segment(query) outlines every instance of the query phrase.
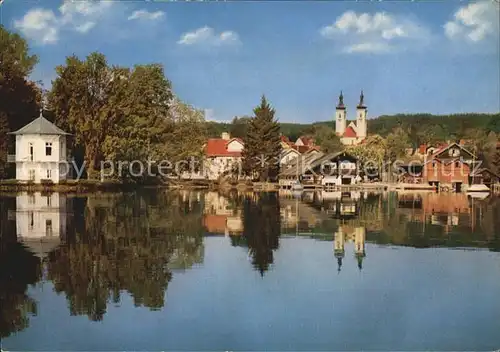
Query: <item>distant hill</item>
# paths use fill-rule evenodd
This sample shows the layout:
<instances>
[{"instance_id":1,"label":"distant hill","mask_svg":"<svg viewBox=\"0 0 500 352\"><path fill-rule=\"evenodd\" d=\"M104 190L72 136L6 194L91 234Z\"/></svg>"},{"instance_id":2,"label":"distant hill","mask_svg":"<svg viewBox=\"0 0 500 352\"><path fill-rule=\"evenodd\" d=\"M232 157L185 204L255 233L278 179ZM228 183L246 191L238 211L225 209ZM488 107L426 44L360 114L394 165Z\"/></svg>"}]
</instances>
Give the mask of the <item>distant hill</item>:
<instances>
[{"instance_id":1,"label":"distant hill","mask_svg":"<svg viewBox=\"0 0 500 352\"><path fill-rule=\"evenodd\" d=\"M470 113L462 114L440 115L425 114L407 114L383 115L376 118L368 120L368 134L378 134L384 137L388 134L395 128L399 126L408 131L412 140L415 144L419 143L423 136L432 134L435 139L443 140L466 137L468 131L472 129L481 130L488 132L492 131L496 133L500 133L500 113L492 114ZM290 123L280 123L281 130L282 134L287 136L292 140L296 140L299 136L313 133L315 125L325 125L335 129L335 121L328 121L316 122L308 124ZM245 133L245 123L247 118L234 119L232 123L227 123L207 122L210 137L218 137L223 132L228 131L235 137L242 137Z\"/></svg>"}]
</instances>

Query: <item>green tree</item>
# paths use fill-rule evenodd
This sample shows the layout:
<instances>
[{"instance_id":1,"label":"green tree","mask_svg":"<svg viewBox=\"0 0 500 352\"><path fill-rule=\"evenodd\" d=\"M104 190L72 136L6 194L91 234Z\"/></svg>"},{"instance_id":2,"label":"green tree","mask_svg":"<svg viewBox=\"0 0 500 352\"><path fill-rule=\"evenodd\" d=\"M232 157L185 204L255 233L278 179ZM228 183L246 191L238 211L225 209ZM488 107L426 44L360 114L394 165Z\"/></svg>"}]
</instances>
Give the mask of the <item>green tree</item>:
<instances>
[{"instance_id":1,"label":"green tree","mask_svg":"<svg viewBox=\"0 0 500 352\"><path fill-rule=\"evenodd\" d=\"M18 129L22 127L38 116L40 97L40 91L34 82L29 81L27 78L34 68L38 60L37 56L30 54L26 40L19 35L6 30L1 24L0 27L0 51L1 55L0 64L0 178L6 177L6 155L8 151L8 144L9 138L7 133Z\"/></svg>"},{"instance_id":2,"label":"green tree","mask_svg":"<svg viewBox=\"0 0 500 352\"><path fill-rule=\"evenodd\" d=\"M169 121L169 127L166 136L166 141L165 146L168 159L176 163L182 160L187 160L192 157L198 159L202 157L203 153L203 146L206 141L207 135L207 131L204 112L182 101L177 97L173 99ZM189 164L183 164L184 166L179 168L180 172L189 168Z\"/></svg>"},{"instance_id":3,"label":"green tree","mask_svg":"<svg viewBox=\"0 0 500 352\"><path fill-rule=\"evenodd\" d=\"M104 157L103 146L108 136L113 134L117 126L125 116L131 113L131 106L134 100L127 98L128 79L130 74L129 69L115 66L109 66L104 55L94 51L83 61L75 56L67 57L65 65L56 67L57 77L53 82L51 91L48 95L49 106L55 116L56 122L60 127L74 134L75 142L83 148L84 152L85 167L89 178L96 178L99 163Z\"/></svg>"},{"instance_id":4,"label":"green tree","mask_svg":"<svg viewBox=\"0 0 500 352\"><path fill-rule=\"evenodd\" d=\"M409 135L403 128L399 127L394 129L394 131L389 134L386 139L387 152L386 154L390 161L394 161L397 159L406 158L406 149L411 147L411 144Z\"/></svg>"},{"instance_id":5,"label":"green tree","mask_svg":"<svg viewBox=\"0 0 500 352\"><path fill-rule=\"evenodd\" d=\"M316 145L320 146L321 150L326 153L330 153L342 151L344 147L339 138L336 134L334 129L325 125L315 125L314 128L314 138Z\"/></svg>"},{"instance_id":6,"label":"green tree","mask_svg":"<svg viewBox=\"0 0 500 352\"><path fill-rule=\"evenodd\" d=\"M252 118L245 116L241 117L234 117L229 128L229 132L231 136L231 137L240 138L244 138L247 132L247 128L249 121Z\"/></svg>"},{"instance_id":7,"label":"green tree","mask_svg":"<svg viewBox=\"0 0 500 352\"><path fill-rule=\"evenodd\" d=\"M254 179L262 181L273 180L277 178L279 170L279 158L281 151L280 136L279 125L275 118L275 111L270 105L264 96L262 96L260 105L254 109L255 116L250 119L248 126L247 133L244 139L245 147L243 151L243 170Z\"/></svg>"}]
</instances>

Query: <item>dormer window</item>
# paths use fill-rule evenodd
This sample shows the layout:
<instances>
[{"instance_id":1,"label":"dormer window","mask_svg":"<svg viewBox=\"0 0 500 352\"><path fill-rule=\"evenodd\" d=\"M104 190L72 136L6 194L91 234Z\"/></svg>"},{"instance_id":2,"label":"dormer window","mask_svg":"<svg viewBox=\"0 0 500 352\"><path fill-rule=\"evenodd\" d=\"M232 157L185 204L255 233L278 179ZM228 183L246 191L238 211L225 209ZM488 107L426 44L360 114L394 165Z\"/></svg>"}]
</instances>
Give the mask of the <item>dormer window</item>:
<instances>
[{"instance_id":1,"label":"dormer window","mask_svg":"<svg viewBox=\"0 0 500 352\"><path fill-rule=\"evenodd\" d=\"M45 145L46 151L45 149L46 153L46 156L51 156L52 154L52 143L50 142L46 142Z\"/></svg>"}]
</instances>

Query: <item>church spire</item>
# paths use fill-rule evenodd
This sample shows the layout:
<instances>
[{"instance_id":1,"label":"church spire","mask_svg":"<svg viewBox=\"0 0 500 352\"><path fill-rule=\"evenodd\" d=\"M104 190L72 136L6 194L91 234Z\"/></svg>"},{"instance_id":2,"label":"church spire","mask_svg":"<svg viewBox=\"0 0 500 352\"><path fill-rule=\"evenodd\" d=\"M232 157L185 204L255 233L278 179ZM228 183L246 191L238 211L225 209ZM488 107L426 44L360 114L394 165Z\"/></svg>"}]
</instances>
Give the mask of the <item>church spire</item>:
<instances>
[{"instance_id":1,"label":"church spire","mask_svg":"<svg viewBox=\"0 0 500 352\"><path fill-rule=\"evenodd\" d=\"M343 94L341 90L338 100L338 103L337 108L341 108L339 109L345 108L343 98Z\"/></svg>"},{"instance_id":2,"label":"church spire","mask_svg":"<svg viewBox=\"0 0 500 352\"><path fill-rule=\"evenodd\" d=\"M365 107L364 102L364 97L363 90L361 90L360 99L358 106L358 108L363 108Z\"/></svg>"}]
</instances>

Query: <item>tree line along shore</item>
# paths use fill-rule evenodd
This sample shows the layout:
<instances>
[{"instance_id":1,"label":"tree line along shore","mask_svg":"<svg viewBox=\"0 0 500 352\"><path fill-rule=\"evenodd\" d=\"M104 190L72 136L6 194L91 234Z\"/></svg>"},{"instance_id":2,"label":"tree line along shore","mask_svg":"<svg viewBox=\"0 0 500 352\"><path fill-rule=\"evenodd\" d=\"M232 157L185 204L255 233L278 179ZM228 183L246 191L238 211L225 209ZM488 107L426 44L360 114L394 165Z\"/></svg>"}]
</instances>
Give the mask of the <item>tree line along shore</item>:
<instances>
[{"instance_id":1,"label":"tree line along shore","mask_svg":"<svg viewBox=\"0 0 500 352\"><path fill-rule=\"evenodd\" d=\"M344 147L335 133L334 121L305 124L281 123L277 121L276 112L264 95L249 116L235 117L231 123L224 124L205 120L204 112L182 101L176 94L162 64L137 64L132 67L119 66L109 62L102 53L94 52L83 58L72 55L55 68L55 76L49 89L44 89L40 82L34 82L29 78L40 59L32 52L24 38L0 25L0 49L2 53L0 64L0 178L2 187L20 186L12 180L16 167L8 163L7 156L13 149L13 142L8 133L19 129L38 116L41 108L46 118L72 135L68 148L76 163L86 165L84 177L90 190L98 183L101 161L116 160L126 161L167 160L174 163L193 157L204 158L203 146L210 137L219 136L221 132L229 131L232 136L241 138L244 142L242 169L248 178L263 182L277 179L279 172L279 164L261 165L256 156L263 155L270 159L279 157L281 151L280 138L283 135L293 139L303 135L311 136L323 152L334 152L346 149L361 160L393 160L407 157L407 148L416 148L420 145L456 140L465 140L490 169L500 174L500 155L497 147L500 136L500 114L482 114L476 113L445 115L415 114L384 116L368 120L369 135L363 145ZM152 180L145 176L134 177L125 172L115 176L106 184L159 185L161 180ZM73 182L68 180L66 187Z\"/></svg>"}]
</instances>

